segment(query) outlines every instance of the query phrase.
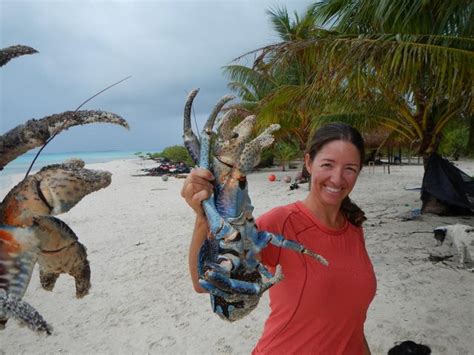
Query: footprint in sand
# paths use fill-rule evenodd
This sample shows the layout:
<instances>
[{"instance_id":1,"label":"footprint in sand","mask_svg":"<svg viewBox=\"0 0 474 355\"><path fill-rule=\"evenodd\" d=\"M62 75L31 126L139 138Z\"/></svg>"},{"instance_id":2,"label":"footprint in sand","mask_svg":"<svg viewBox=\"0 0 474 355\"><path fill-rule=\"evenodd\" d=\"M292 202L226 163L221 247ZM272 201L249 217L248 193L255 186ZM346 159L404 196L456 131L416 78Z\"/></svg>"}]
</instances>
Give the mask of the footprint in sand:
<instances>
[{"instance_id":1,"label":"footprint in sand","mask_svg":"<svg viewBox=\"0 0 474 355\"><path fill-rule=\"evenodd\" d=\"M162 337L157 340L158 341L152 342L149 346L149 350L156 350L160 348L164 348L172 346L176 343L176 339L174 337L168 336L162 336Z\"/></svg>"},{"instance_id":2,"label":"footprint in sand","mask_svg":"<svg viewBox=\"0 0 474 355\"><path fill-rule=\"evenodd\" d=\"M217 346L217 350L218 354L231 354L233 353L233 349L231 345L226 344L226 338L219 338L215 345Z\"/></svg>"}]
</instances>

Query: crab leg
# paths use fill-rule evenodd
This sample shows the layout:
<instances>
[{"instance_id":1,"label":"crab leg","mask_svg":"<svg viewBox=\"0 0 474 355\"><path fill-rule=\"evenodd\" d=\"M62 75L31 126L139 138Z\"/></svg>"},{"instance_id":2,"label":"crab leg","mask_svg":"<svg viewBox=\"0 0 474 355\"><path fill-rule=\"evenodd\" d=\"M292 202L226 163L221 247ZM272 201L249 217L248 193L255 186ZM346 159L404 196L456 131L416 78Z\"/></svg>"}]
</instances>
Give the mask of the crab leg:
<instances>
[{"instance_id":1,"label":"crab leg","mask_svg":"<svg viewBox=\"0 0 474 355\"><path fill-rule=\"evenodd\" d=\"M75 278L76 290L76 297L81 298L87 294L91 286L90 277L91 273L85 247L79 242L77 237L68 225L59 219L54 217L46 216L44 217L37 217L34 219L40 231L37 235L40 241L40 247L41 251L38 257L38 263L40 267L40 279L42 287L46 290L51 291L54 287L56 281L61 273L67 273Z\"/></svg>"},{"instance_id":2,"label":"crab leg","mask_svg":"<svg viewBox=\"0 0 474 355\"><path fill-rule=\"evenodd\" d=\"M281 235L275 234L265 231L259 231L258 234L258 241L253 240L255 249L254 248L254 253L258 254L262 248L266 246L269 242L277 247L281 247L293 250L302 254L305 254L317 260L322 264L326 266L329 264L326 259L320 255L306 248L301 244L291 240L286 239Z\"/></svg>"},{"instance_id":3,"label":"crab leg","mask_svg":"<svg viewBox=\"0 0 474 355\"><path fill-rule=\"evenodd\" d=\"M8 318L6 317L12 317L27 325L31 329L38 332L47 332L45 333L51 336L52 328L44 319L33 307L16 296L8 294L2 289L0 289L0 330L4 329Z\"/></svg>"},{"instance_id":4,"label":"crab leg","mask_svg":"<svg viewBox=\"0 0 474 355\"><path fill-rule=\"evenodd\" d=\"M276 283L277 283L283 279L283 275L281 274L281 270L277 269L277 271L274 276L267 281L260 284L252 282L244 281L230 278L224 274L218 271L210 270L205 273L205 276L209 284L207 285L211 290L218 289L224 292L241 294L244 295L260 295Z\"/></svg>"},{"instance_id":5,"label":"crab leg","mask_svg":"<svg viewBox=\"0 0 474 355\"><path fill-rule=\"evenodd\" d=\"M0 67L3 66L8 63L11 59L24 55L25 55L37 53L39 52L33 48L27 46L21 45L14 45L16 46L12 46L4 48L0 50Z\"/></svg>"},{"instance_id":6,"label":"crab leg","mask_svg":"<svg viewBox=\"0 0 474 355\"><path fill-rule=\"evenodd\" d=\"M124 119L117 115L109 112L88 110L82 111L69 111L58 114L51 115L38 120L32 119L21 125L0 136L0 170L11 161L30 150L45 144L53 136L71 127L81 125L99 122L116 124L129 129L128 123Z\"/></svg>"},{"instance_id":7,"label":"crab leg","mask_svg":"<svg viewBox=\"0 0 474 355\"><path fill-rule=\"evenodd\" d=\"M35 262L36 262L39 242L36 236L36 231L31 228L24 228L5 226L0 226L0 329L5 326L8 317L13 317L27 323L30 328L40 331L45 331L49 334L50 328L40 315L31 306L20 300L25 292L31 277Z\"/></svg>"},{"instance_id":8,"label":"crab leg","mask_svg":"<svg viewBox=\"0 0 474 355\"><path fill-rule=\"evenodd\" d=\"M183 130L183 136L184 144L195 164L197 164L199 161L200 142L194 133L191 126L191 110L193 101L195 97L199 91L199 89L193 89L189 94L186 101L184 113Z\"/></svg>"}]
</instances>

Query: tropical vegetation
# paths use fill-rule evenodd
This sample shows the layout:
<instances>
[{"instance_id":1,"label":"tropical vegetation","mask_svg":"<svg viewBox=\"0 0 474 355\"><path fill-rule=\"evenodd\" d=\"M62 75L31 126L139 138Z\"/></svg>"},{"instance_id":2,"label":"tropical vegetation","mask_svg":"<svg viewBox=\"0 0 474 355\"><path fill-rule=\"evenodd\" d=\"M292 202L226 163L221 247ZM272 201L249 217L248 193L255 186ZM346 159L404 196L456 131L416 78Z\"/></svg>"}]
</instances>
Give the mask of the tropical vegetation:
<instances>
[{"instance_id":1,"label":"tropical vegetation","mask_svg":"<svg viewBox=\"0 0 474 355\"><path fill-rule=\"evenodd\" d=\"M252 68L236 65L226 67L226 73L232 80L229 86L241 96L243 104L257 112L262 126L270 121L281 123L287 136L306 137L311 128L328 121L346 121L366 131L383 127L394 136L417 148L418 152L425 160L438 149L443 133L450 122L462 121L474 128L472 93L474 72L473 2L464 0L449 1L421 0L406 1L354 0L325 0L310 6L301 18L296 13L292 21L285 9L269 10L270 18L282 41L251 53L256 55Z\"/></svg>"}]
</instances>

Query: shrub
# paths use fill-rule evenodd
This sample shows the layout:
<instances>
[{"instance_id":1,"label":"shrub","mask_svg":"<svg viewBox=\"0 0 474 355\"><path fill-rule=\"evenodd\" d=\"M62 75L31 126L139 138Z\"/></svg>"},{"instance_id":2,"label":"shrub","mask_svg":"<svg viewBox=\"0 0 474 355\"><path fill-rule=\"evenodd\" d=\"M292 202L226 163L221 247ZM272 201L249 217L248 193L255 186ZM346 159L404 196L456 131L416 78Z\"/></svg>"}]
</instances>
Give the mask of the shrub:
<instances>
[{"instance_id":1,"label":"shrub","mask_svg":"<svg viewBox=\"0 0 474 355\"><path fill-rule=\"evenodd\" d=\"M147 153L147 155L150 159L163 158L168 159L173 162L177 162L182 161L188 166L194 166L192 159L184 146L177 145L164 148L162 152L154 153Z\"/></svg>"}]
</instances>

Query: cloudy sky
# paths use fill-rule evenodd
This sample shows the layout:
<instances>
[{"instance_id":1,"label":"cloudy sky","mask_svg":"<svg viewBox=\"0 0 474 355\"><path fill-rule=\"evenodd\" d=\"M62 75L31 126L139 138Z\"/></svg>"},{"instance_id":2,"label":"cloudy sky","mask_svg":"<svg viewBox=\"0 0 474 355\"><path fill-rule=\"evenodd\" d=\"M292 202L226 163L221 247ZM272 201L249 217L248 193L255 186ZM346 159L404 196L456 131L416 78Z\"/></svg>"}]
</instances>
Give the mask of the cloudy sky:
<instances>
[{"instance_id":1,"label":"cloudy sky","mask_svg":"<svg viewBox=\"0 0 474 355\"><path fill-rule=\"evenodd\" d=\"M82 109L98 109L113 112L127 119L131 127L131 131L105 124L73 128L57 137L48 147L46 152L110 150L160 150L168 145L181 144L183 106L187 92L196 87L202 89L195 101L195 113L200 126L218 98L229 92L221 68L243 53L278 41L265 10L285 6L290 12L297 11L301 13L312 1L249 0L191 1L45 1L0 0L0 48L22 43L38 50L38 54L16 58L0 69L0 132L5 132L30 118L38 118L76 108L81 102L112 83L130 75L130 79L106 92L85 105Z\"/></svg>"}]
</instances>

